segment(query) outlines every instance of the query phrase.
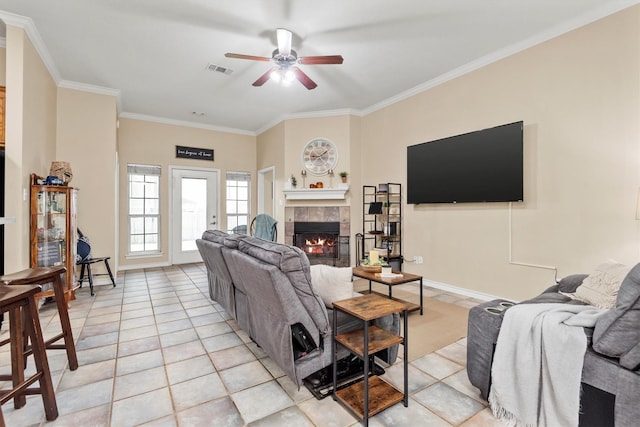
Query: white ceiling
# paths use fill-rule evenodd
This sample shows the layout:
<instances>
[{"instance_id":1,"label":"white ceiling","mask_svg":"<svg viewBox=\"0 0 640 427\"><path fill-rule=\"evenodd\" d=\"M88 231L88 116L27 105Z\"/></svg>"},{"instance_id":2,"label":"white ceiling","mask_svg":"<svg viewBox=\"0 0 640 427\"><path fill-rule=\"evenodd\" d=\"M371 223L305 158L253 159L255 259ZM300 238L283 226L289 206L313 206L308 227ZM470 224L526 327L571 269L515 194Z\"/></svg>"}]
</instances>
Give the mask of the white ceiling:
<instances>
[{"instance_id":1,"label":"white ceiling","mask_svg":"<svg viewBox=\"0 0 640 427\"><path fill-rule=\"evenodd\" d=\"M245 0L225 1L199 0L0 0L0 10L30 18L38 40L33 41L45 54L45 61L59 84L67 86L106 88L118 90L120 113L126 117L139 117L254 133L262 131L285 118L349 112L357 114L373 110L408 95L634 4L640 0L332 0ZM252 83L270 67L269 63L226 58L223 53L231 52L270 57L276 47L275 30L279 26L293 31L293 48L302 56L341 54L345 59L343 65L299 65L319 86L310 92L298 82L286 88L270 81L261 87L252 87ZM229 76L206 69L210 63L235 70Z\"/></svg>"}]
</instances>

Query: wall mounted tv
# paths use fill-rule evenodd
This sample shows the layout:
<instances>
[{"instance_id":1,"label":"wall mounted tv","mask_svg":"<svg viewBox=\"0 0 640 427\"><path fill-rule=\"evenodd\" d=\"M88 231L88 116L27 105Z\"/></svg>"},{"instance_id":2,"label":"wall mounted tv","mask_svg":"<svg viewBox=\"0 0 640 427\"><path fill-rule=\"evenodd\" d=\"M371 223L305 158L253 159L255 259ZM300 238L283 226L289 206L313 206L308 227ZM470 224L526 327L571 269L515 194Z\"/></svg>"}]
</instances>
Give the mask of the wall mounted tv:
<instances>
[{"instance_id":1,"label":"wall mounted tv","mask_svg":"<svg viewBox=\"0 0 640 427\"><path fill-rule=\"evenodd\" d=\"M407 147L407 200L408 204L523 201L523 122L520 121L491 128L463 134Z\"/></svg>"}]
</instances>

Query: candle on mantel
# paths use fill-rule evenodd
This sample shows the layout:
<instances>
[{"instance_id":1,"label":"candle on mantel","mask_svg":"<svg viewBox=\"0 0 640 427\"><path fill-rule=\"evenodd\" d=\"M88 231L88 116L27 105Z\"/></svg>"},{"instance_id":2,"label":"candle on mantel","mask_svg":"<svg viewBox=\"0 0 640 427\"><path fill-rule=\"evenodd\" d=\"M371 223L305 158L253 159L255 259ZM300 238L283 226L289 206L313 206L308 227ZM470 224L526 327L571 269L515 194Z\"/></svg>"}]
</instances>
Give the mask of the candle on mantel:
<instances>
[{"instance_id":1,"label":"candle on mantel","mask_svg":"<svg viewBox=\"0 0 640 427\"><path fill-rule=\"evenodd\" d=\"M379 260L379 255L377 251L375 250L371 250L369 253L369 264L372 265L378 262Z\"/></svg>"}]
</instances>

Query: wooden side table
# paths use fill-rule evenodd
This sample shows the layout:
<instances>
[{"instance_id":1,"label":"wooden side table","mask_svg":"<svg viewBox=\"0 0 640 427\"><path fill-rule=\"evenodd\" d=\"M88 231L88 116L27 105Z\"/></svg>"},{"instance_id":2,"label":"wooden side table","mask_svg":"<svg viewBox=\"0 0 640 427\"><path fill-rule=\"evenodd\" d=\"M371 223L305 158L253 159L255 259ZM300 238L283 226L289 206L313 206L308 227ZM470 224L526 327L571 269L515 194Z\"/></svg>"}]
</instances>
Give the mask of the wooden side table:
<instances>
[{"instance_id":1,"label":"wooden side table","mask_svg":"<svg viewBox=\"0 0 640 427\"><path fill-rule=\"evenodd\" d=\"M334 342L333 357L333 398L343 404L364 422L364 426L368 427L368 418L399 402L403 402L404 406L408 407L408 304L375 294L368 294L361 296L334 302L333 335ZM377 352L397 344L403 344L404 352L403 358L404 374L404 392L399 391L393 386L375 375L370 375L370 359ZM337 345L342 345L361 358L364 363L364 380L337 391ZM395 313L402 313L404 337L371 324L374 320ZM337 315L338 309L363 321L363 328L338 335L337 330Z\"/></svg>"},{"instance_id":2,"label":"wooden side table","mask_svg":"<svg viewBox=\"0 0 640 427\"><path fill-rule=\"evenodd\" d=\"M406 303L409 307L409 311L414 311L419 309L421 315L423 315L423 277L418 275L402 272L394 271L393 273L403 275L400 277L386 277L382 276L378 273L369 272L361 267L354 267L352 271L353 276L361 278L369 281L369 292L372 293L372 282L374 282L388 286L388 297ZM398 285L409 283L415 281L419 281L420 301L419 305L404 301L398 298L393 298L392 293L392 287Z\"/></svg>"}]
</instances>

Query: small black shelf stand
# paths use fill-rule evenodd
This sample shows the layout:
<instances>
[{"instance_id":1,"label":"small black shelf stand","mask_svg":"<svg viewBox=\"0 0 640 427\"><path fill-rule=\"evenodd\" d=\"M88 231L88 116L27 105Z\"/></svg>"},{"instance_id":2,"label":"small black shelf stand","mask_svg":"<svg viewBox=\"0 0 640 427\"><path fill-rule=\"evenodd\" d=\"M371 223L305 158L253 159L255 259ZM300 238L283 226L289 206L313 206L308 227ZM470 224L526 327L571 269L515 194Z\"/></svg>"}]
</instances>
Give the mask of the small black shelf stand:
<instances>
[{"instance_id":1,"label":"small black shelf stand","mask_svg":"<svg viewBox=\"0 0 640 427\"><path fill-rule=\"evenodd\" d=\"M402 250L402 185L398 183L384 183L377 186L369 185L363 185L362 202L363 200L362 232L357 241L360 246L362 256L357 258L366 258L370 250L378 250L381 256L385 258L395 271L401 271L403 259ZM357 259L355 265L359 265L361 260Z\"/></svg>"}]
</instances>

